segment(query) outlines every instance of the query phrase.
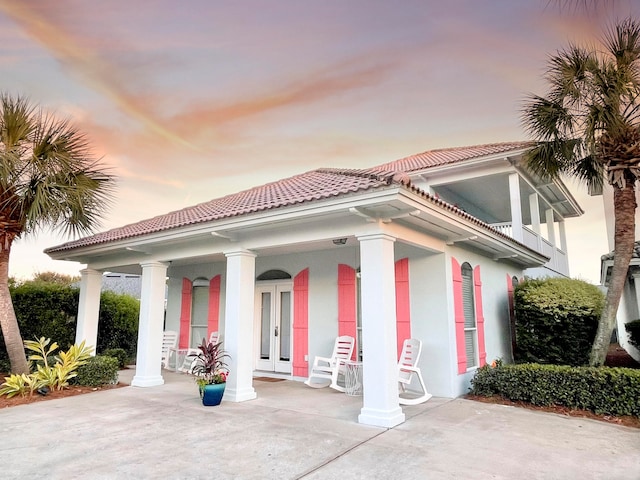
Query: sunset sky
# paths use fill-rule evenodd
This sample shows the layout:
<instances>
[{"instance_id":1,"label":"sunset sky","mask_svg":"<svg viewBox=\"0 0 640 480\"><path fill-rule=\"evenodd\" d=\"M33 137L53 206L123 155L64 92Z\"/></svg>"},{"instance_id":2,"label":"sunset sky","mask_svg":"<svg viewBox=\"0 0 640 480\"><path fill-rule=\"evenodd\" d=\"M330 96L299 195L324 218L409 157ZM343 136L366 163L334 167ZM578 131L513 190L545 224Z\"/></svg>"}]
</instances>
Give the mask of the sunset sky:
<instances>
[{"instance_id":1,"label":"sunset sky","mask_svg":"<svg viewBox=\"0 0 640 480\"><path fill-rule=\"evenodd\" d=\"M543 75L547 57L570 42L594 44L611 20L640 15L640 2L631 0L602 1L600 10L586 12L575 2L540 0L405 0L398 2L375 0L282 0L194 1L184 2L151 0L92 2L79 0L35 1L0 1L0 90L24 96L63 117L70 117L90 138L96 152L119 178L116 198L103 223L102 231L319 167L368 167L430 149L527 139L518 119L523 99L528 92L545 93ZM600 256L608 251L601 197L589 198L583 188L567 183L586 213L582 218L567 220L571 275L598 283ZM81 264L51 261L41 250L70 239L44 232L19 240L13 248L9 274L23 279L48 269L77 275Z\"/></svg>"}]
</instances>

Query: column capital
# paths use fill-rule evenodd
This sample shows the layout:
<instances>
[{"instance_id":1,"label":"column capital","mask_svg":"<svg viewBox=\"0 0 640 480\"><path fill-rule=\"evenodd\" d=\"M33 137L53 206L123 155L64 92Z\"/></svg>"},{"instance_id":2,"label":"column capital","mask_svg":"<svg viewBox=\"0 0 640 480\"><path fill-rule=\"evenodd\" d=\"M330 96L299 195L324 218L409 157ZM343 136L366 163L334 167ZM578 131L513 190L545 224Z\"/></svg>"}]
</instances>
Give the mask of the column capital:
<instances>
[{"instance_id":1,"label":"column capital","mask_svg":"<svg viewBox=\"0 0 640 480\"><path fill-rule=\"evenodd\" d=\"M238 248L238 249L223 251L223 253L227 258L232 257L244 256L247 257L253 257L253 258L257 257L257 254L249 250L241 248Z\"/></svg>"},{"instance_id":2,"label":"column capital","mask_svg":"<svg viewBox=\"0 0 640 480\"><path fill-rule=\"evenodd\" d=\"M394 242L396 241L397 237L389 234L380 232L374 233L369 233L356 236L357 240L361 242L363 241L380 240L385 240L389 241Z\"/></svg>"},{"instance_id":3,"label":"column capital","mask_svg":"<svg viewBox=\"0 0 640 480\"><path fill-rule=\"evenodd\" d=\"M86 267L88 268L81 269L80 272L81 276L97 275L102 276L103 274L103 272L95 269L90 268Z\"/></svg>"},{"instance_id":4,"label":"column capital","mask_svg":"<svg viewBox=\"0 0 640 480\"><path fill-rule=\"evenodd\" d=\"M167 268L170 266L170 262L149 261L145 262L139 264L143 269L148 268L155 268L153 267L160 268Z\"/></svg>"}]
</instances>

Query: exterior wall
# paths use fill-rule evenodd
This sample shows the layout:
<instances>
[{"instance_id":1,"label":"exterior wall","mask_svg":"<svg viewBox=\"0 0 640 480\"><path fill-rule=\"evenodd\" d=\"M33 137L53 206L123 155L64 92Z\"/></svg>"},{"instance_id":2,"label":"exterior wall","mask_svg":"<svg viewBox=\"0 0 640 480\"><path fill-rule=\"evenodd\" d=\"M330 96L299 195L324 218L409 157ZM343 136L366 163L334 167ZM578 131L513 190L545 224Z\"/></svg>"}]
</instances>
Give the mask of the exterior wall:
<instances>
[{"instance_id":1,"label":"exterior wall","mask_svg":"<svg viewBox=\"0 0 640 480\"><path fill-rule=\"evenodd\" d=\"M222 262L207 264L202 264L180 267L171 267L168 272L169 278L168 282L167 301L165 321L165 330L169 330L180 331L180 317L182 298L182 279L187 278L192 281L198 278L204 278L209 280L217 275L221 275L220 310L219 316L220 320L220 333L224 335L224 324L225 280L225 270L226 264Z\"/></svg>"},{"instance_id":2,"label":"exterior wall","mask_svg":"<svg viewBox=\"0 0 640 480\"><path fill-rule=\"evenodd\" d=\"M359 258L358 251L354 246L340 246L333 249L308 253L261 257L256 257L256 276L269 270L276 269L285 271L293 277L303 269L309 268L309 291L308 324L309 349L307 359L310 367L316 355L326 356L331 353L335 339L338 335L337 273L338 269L338 264L342 263L357 268L356 262Z\"/></svg>"},{"instance_id":3,"label":"exterior wall","mask_svg":"<svg viewBox=\"0 0 640 480\"><path fill-rule=\"evenodd\" d=\"M511 350L507 280L507 275L521 277L523 271L504 262L497 262L476 253L457 247L451 247L447 252L447 259L445 263L447 267L446 281L448 305L448 329L451 347L450 358L450 374L452 379L449 394L442 396L456 397L467 393L476 369L469 369L465 374L458 374L456 368L457 364L455 345L455 323L453 303L453 296L450 260L453 255L460 264L467 262L473 267L480 266L482 286L482 296L484 320L484 333L487 364L499 358L509 361L513 358Z\"/></svg>"},{"instance_id":4,"label":"exterior wall","mask_svg":"<svg viewBox=\"0 0 640 480\"><path fill-rule=\"evenodd\" d=\"M442 279L446 277L445 254L429 255L425 252L409 256L411 316L412 337L422 340L422 353L419 365L429 393L437 396L452 397L452 379L453 367L450 360L455 357L455 336L452 336L447 319L450 317L447 302L447 284Z\"/></svg>"},{"instance_id":5,"label":"exterior wall","mask_svg":"<svg viewBox=\"0 0 640 480\"><path fill-rule=\"evenodd\" d=\"M486 354L488 363L497 358L512 360L506 275L522 277L522 271L502 262L497 262L459 247L449 247L446 253L435 253L398 243L395 247L395 259L409 257L411 325L411 336L422 340L423 347L420 365L429 392L436 396L456 397L467 393L475 369L459 376L457 372L456 337L452 290L451 255L461 263L468 262L474 267L480 265L481 272ZM328 250L306 253L260 257L256 258L256 277L271 269L283 270L293 277L304 269L309 268L309 282L308 329L309 347L307 359L310 366L315 355L328 356L338 333L338 307L337 280L338 264L345 264L355 268L359 268L359 248L347 245ZM222 274L220 323L221 333L224 328L225 268L224 261L213 264L171 268L169 282L165 328L179 330L182 278L209 278Z\"/></svg>"}]
</instances>

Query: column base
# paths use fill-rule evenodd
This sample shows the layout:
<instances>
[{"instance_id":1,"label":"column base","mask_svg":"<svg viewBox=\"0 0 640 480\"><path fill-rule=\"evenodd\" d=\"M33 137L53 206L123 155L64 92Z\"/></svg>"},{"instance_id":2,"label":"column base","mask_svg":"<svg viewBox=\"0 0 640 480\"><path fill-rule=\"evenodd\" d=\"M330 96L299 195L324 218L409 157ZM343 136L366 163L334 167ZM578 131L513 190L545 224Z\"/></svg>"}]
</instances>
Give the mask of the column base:
<instances>
[{"instance_id":1,"label":"column base","mask_svg":"<svg viewBox=\"0 0 640 480\"><path fill-rule=\"evenodd\" d=\"M387 428L391 428L405 422L405 416L400 407L396 409L390 410L380 410L368 408L362 408L359 416L358 417L358 422L363 424Z\"/></svg>"},{"instance_id":2,"label":"column base","mask_svg":"<svg viewBox=\"0 0 640 480\"><path fill-rule=\"evenodd\" d=\"M256 399L257 397L257 393L253 387L249 387L235 390L227 387L224 396L225 401L237 402L241 402Z\"/></svg>"},{"instance_id":3,"label":"column base","mask_svg":"<svg viewBox=\"0 0 640 480\"><path fill-rule=\"evenodd\" d=\"M142 387L150 387L162 385L165 383L163 377L160 375L147 376L139 375L135 375L132 380L131 386Z\"/></svg>"}]
</instances>

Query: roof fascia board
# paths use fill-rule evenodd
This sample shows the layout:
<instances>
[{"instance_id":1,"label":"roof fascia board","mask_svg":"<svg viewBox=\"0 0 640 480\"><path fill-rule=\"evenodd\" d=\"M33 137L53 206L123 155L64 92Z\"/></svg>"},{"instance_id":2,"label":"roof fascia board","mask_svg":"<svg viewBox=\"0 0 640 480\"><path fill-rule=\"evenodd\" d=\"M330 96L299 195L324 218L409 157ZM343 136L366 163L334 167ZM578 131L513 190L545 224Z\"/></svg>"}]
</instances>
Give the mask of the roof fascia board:
<instances>
[{"instance_id":1,"label":"roof fascia board","mask_svg":"<svg viewBox=\"0 0 640 480\"><path fill-rule=\"evenodd\" d=\"M530 149L530 147L520 149L503 152L481 157L462 160L442 165L429 167L422 169L409 172L410 175L435 174L439 174L457 170L470 169L475 169L480 167L484 167L493 163L498 164L505 162L510 163L509 158L520 156Z\"/></svg>"},{"instance_id":2,"label":"roof fascia board","mask_svg":"<svg viewBox=\"0 0 640 480\"><path fill-rule=\"evenodd\" d=\"M374 200L379 203L395 199L399 190L405 188L397 185L392 185L350 194L288 206L270 209L208 222L169 229L144 235L66 250L50 252L49 256L55 259L67 258L76 252L78 256L85 256L95 254L103 254L111 250L131 248L140 249L160 243L200 234L210 234L214 232L225 232L224 235L231 231L263 225L271 226L275 223L290 221L303 217L315 216L343 211L353 207L361 207L369 204Z\"/></svg>"}]
</instances>

